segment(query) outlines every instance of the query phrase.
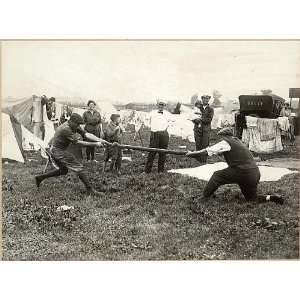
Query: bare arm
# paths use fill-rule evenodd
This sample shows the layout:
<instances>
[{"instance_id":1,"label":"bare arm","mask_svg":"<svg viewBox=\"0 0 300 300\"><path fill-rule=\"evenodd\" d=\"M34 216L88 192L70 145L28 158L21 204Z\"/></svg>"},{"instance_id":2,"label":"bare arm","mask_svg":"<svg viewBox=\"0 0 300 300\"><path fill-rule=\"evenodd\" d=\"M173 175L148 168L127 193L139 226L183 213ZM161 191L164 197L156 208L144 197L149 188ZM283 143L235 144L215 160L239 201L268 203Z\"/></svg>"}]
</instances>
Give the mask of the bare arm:
<instances>
[{"instance_id":1,"label":"bare arm","mask_svg":"<svg viewBox=\"0 0 300 300\"><path fill-rule=\"evenodd\" d=\"M203 150L195 151L187 151L189 152L185 155L187 156L194 157L192 156L197 156L203 154L207 154L207 150L205 149L201 149Z\"/></svg>"},{"instance_id":2,"label":"bare arm","mask_svg":"<svg viewBox=\"0 0 300 300\"><path fill-rule=\"evenodd\" d=\"M84 137L85 136L88 139L93 142L98 142L99 144L99 142L103 144L110 145L112 144L108 142L107 141L96 136L90 133L85 133ZM92 144L91 146L93 146Z\"/></svg>"},{"instance_id":3,"label":"bare arm","mask_svg":"<svg viewBox=\"0 0 300 300\"><path fill-rule=\"evenodd\" d=\"M102 146L104 145L100 142L90 142L78 140L76 144L78 144L82 146Z\"/></svg>"},{"instance_id":4,"label":"bare arm","mask_svg":"<svg viewBox=\"0 0 300 300\"><path fill-rule=\"evenodd\" d=\"M230 151L231 149L231 148L228 142L227 142L223 140L222 141L210 147L208 147L199 151L189 151L186 155L191 157L203 154L208 154L209 156L221 154L221 153Z\"/></svg>"},{"instance_id":5,"label":"bare arm","mask_svg":"<svg viewBox=\"0 0 300 300\"><path fill-rule=\"evenodd\" d=\"M98 137L93 134L87 132L84 134L85 138L86 138L91 141L94 142L104 142L104 140Z\"/></svg>"}]
</instances>

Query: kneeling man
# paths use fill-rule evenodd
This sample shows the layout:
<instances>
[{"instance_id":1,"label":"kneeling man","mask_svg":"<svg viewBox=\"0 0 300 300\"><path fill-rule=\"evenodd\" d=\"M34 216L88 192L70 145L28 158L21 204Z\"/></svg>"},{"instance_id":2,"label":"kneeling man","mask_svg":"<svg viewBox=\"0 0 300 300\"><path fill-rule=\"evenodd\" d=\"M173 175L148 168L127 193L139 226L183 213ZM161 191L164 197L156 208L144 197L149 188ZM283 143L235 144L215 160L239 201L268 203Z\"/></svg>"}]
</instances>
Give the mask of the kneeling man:
<instances>
[{"instance_id":1,"label":"kneeling man","mask_svg":"<svg viewBox=\"0 0 300 300\"><path fill-rule=\"evenodd\" d=\"M228 168L214 172L204 189L202 197L200 198L198 202L194 203L196 212L200 208L199 204L208 200L220 186L227 184L238 184L246 200L263 202L266 201L272 201L279 204L283 204L284 200L281 195L257 195L257 188L260 178L260 172L251 152L238 138L234 137L231 128L224 128L218 132L218 135L222 137L222 141L210 147L208 147L199 151L189 152L186 155L190 157L196 157L200 155L206 155L210 156L222 153L228 165Z\"/></svg>"},{"instance_id":2,"label":"kneeling man","mask_svg":"<svg viewBox=\"0 0 300 300\"><path fill-rule=\"evenodd\" d=\"M51 146L50 151L55 161L59 168L58 170L53 170L41 175L35 177L37 187L39 187L42 181L47 178L60 176L61 175L66 175L69 169L70 170L76 173L85 186L88 194L97 195L102 195L93 188L90 182L87 177L87 173L84 169L82 164L77 160L73 154L67 151L68 146L72 143L81 145L82 146L102 146L105 141L99 138L94 135L83 130L80 126L80 124L84 124L84 120L79 114L73 113L68 121L59 126L56 131L54 136L51 141ZM93 142L81 141L79 136L75 133L79 133L83 137Z\"/></svg>"}]
</instances>

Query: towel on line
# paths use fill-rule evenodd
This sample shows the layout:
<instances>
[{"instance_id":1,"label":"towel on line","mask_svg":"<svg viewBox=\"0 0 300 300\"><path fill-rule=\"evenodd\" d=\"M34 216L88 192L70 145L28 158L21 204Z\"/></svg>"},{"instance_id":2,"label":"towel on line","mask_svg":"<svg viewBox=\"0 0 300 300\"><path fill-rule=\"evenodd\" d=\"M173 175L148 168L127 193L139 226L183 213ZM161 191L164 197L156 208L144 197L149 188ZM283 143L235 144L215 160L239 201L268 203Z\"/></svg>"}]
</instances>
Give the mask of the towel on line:
<instances>
[{"instance_id":1,"label":"towel on line","mask_svg":"<svg viewBox=\"0 0 300 300\"><path fill-rule=\"evenodd\" d=\"M275 139L276 135L276 130L278 125L278 121L275 119L273 119L259 118L257 122L258 129L260 133L260 137L261 141L267 141Z\"/></svg>"}]
</instances>

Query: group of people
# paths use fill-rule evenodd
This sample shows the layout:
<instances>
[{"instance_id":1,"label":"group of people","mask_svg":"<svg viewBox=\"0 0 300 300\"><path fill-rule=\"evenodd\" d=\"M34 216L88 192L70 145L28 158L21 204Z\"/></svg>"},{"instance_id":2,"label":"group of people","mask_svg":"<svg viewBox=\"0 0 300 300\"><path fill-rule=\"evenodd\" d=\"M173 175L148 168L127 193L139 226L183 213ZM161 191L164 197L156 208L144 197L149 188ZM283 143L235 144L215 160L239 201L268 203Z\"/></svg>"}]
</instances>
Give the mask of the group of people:
<instances>
[{"instance_id":1,"label":"group of people","mask_svg":"<svg viewBox=\"0 0 300 300\"><path fill-rule=\"evenodd\" d=\"M214 109L208 104L212 96L206 95L202 95L201 100L197 98L194 105L193 114L190 119L194 125L194 134L196 151L204 149L209 146L209 142L211 129L211 124L214 114ZM168 149L169 137L168 129L170 125L170 113L165 110L166 103L162 101L158 101L157 106L158 107L157 111L153 111L150 117L150 128L151 132L150 139L150 147L155 148ZM156 153L154 152L150 152L146 161L145 172L150 173L152 169L153 163ZM166 153L159 153L158 164L158 172L163 172L166 159ZM203 155L196 158L200 163L206 163L207 159L208 158Z\"/></svg>"},{"instance_id":2,"label":"group of people","mask_svg":"<svg viewBox=\"0 0 300 300\"><path fill-rule=\"evenodd\" d=\"M208 200L221 185L228 184L238 184L246 200L271 201L282 204L284 198L280 195L257 195L257 188L260 178L260 173L252 154L249 150L238 138L234 137L231 128L221 129L218 134L222 140L215 145L209 147L209 139L214 110L209 105L210 95L203 95L195 104L195 115L192 119L194 126L194 132L197 151L187 152L186 156L195 158L202 163L206 163L208 156L223 154L229 168L215 172L208 182L202 194L192 205L193 211L198 211L202 204ZM58 127L51 142L50 152L59 168L35 177L37 188L44 179L67 174L69 169L76 173L85 186L88 194L99 195L105 190L97 191L92 187L82 163L77 160L67 149L71 142L87 148L87 159L94 160L94 147L105 147L104 168L111 157L111 165L110 170L120 171L122 156L122 151L119 146L123 130L120 124L120 115L112 114L108 125L103 130L100 113L95 110L96 103L90 99L88 103L88 110L81 116L75 113L70 116L69 120ZM158 101L157 110L152 112L150 118L150 148L168 149L169 141L168 127L170 126L169 112L165 110L166 102ZM145 166L145 173L151 172L156 152L149 152ZM158 172L163 172L166 159L166 153L159 152L158 165ZM84 130L80 127L85 123Z\"/></svg>"}]
</instances>

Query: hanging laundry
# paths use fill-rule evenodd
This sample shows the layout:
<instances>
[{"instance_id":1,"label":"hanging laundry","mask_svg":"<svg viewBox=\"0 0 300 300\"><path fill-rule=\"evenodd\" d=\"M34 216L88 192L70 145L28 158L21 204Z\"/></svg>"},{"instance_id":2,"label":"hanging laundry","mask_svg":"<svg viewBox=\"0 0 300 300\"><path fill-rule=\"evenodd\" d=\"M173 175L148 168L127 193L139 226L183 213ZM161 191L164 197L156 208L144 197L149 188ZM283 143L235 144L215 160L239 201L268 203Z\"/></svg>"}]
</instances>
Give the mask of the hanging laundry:
<instances>
[{"instance_id":1,"label":"hanging laundry","mask_svg":"<svg viewBox=\"0 0 300 300\"><path fill-rule=\"evenodd\" d=\"M276 135L276 131L277 129L278 123L277 119L258 118L257 123L258 130L260 133L261 137L261 141L267 141L275 139Z\"/></svg>"},{"instance_id":2,"label":"hanging laundry","mask_svg":"<svg viewBox=\"0 0 300 300\"><path fill-rule=\"evenodd\" d=\"M247 116L246 117L246 122L247 128L256 127L257 127L257 122L258 118L257 117Z\"/></svg>"},{"instance_id":3,"label":"hanging laundry","mask_svg":"<svg viewBox=\"0 0 300 300\"><path fill-rule=\"evenodd\" d=\"M287 132L289 131L290 125L289 118L287 117L279 117L278 119L278 123L279 127L282 131Z\"/></svg>"},{"instance_id":4,"label":"hanging laundry","mask_svg":"<svg viewBox=\"0 0 300 300\"><path fill-rule=\"evenodd\" d=\"M242 138L242 142L246 144L250 151L252 151L258 153L272 153L282 151L283 149L279 127L277 126L276 130L276 134L274 139L266 141L262 141L261 139L261 135L259 130L258 127L254 128L251 128L243 129Z\"/></svg>"}]
</instances>

